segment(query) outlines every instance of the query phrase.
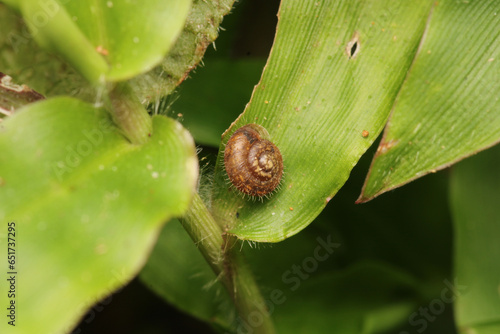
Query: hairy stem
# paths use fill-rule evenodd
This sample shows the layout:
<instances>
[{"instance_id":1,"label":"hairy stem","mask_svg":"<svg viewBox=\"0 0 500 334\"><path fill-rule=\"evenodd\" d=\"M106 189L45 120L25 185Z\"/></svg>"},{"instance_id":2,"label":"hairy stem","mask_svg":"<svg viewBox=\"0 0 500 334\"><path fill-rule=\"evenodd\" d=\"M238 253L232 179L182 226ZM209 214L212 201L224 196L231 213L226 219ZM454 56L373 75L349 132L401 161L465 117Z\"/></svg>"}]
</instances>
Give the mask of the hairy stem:
<instances>
[{"instance_id":1,"label":"hairy stem","mask_svg":"<svg viewBox=\"0 0 500 334\"><path fill-rule=\"evenodd\" d=\"M118 83L110 93L109 96L111 104L111 111L114 121L123 132L124 135L134 144L144 144L151 135L152 129L152 120L144 107L137 98L130 87L127 83Z\"/></svg>"},{"instance_id":2,"label":"hairy stem","mask_svg":"<svg viewBox=\"0 0 500 334\"><path fill-rule=\"evenodd\" d=\"M219 277L223 272L223 263L224 261L222 247L223 243L222 232L210 213L197 193L196 193L186 214L180 220L187 232L198 247L200 251L212 268L212 269Z\"/></svg>"},{"instance_id":3,"label":"hairy stem","mask_svg":"<svg viewBox=\"0 0 500 334\"><path fill-rule=\"evenodd\" d=\"M274 327L262 296L253 276L238 247L239 241L234 237L225 235L197 193L196 193L190 208L187 213L181 220L184 227L198 247L205 258L228 291L231 296L238 311L239 316L237 324L243 331L258 334L271 334L275 333Z\"/></svg>"}]
</instances>

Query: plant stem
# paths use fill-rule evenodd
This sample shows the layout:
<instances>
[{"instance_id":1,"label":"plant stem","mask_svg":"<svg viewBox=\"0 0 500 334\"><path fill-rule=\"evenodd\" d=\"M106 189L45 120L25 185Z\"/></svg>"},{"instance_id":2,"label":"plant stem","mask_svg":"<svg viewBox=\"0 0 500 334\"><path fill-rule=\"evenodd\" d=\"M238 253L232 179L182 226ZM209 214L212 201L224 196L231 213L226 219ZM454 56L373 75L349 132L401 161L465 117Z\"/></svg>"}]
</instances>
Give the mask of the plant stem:
<instances>
[{"instance_id":1,"label":"plant stem","mask_svg":"<svg viewBox=\"0 0 500 334\"><path fill-rule=\"evenodd\" d=\"M181 220L184 227L198 247L205 258L228 291L231 296L239 314L238 325L248 332L250 327L253 334L271 334L275 333L274 327L262 296L252 274L241 253L236 246L240 242L234 237L225 235L198 194L196 193L186 215Z\"/></svg>"},{"instance_id":2,"label":"plant stem","mask_svg":"<svg viewBox=\"0 0 500 334\"><path fill-rule=\"evenodd\" d=\"M240 317L237 326L241 326L244 332L249 332L257 334L270 334L275 333L274 325L271 318L264 300L261 294L252 272L242 254L237 246L241 241L235 242L236 237L231 237L234 241L227 240L228 244L235 245L227 252L227 259L230 264L233 285L232 286L234 290L232 295ZM249 331L250 327L253 331Z\"/></svg>"},{"instance_id":3,"label":"plant stem","mask_svg":"<svg viewBox=\"0 0 500 334\"><path fill-rule=\"evenodd\" d=\"M30 18L25 21L39 44L61 56L66 60L80 73L90 82L95 85L100 85L109 69L109 66L102 55L98 53L94 47L63 6L54 1L50 3L37 0L20 1L20 9L25 18ZM33 18L38 17L42 14L49 15L49 19L41 25ZM53 4L55 6L49 10L48 6L52 7Z\"/></svg>"},{"instance_id":4,"label":"plant stem","mask_svg":"<svg viewBox=\"0 0 500 334\"><path fill-rule=\"evenodd\" d=\"M123 132L126 137L134 144L144 144L150 136L152 131L152 120L146 110L137 98L127 83L118 83L109 94L109 96L111 103L111 111L114 121Z\"/></svg>"},{"instance_id":5,"label":"plant stem","mask_svg":"<svg viewBox=\"0 0 500 334\"><path fill-rule=\"evenodd\" d=\"M180 219L183 226L197 246L202 254L213 270L218 276L223 273L223 263L224 261L222 249L223 241L221 230L204 204L198 193L195 193L194 197L188 210L184 217Z\"/></svg>"}]
</instances>

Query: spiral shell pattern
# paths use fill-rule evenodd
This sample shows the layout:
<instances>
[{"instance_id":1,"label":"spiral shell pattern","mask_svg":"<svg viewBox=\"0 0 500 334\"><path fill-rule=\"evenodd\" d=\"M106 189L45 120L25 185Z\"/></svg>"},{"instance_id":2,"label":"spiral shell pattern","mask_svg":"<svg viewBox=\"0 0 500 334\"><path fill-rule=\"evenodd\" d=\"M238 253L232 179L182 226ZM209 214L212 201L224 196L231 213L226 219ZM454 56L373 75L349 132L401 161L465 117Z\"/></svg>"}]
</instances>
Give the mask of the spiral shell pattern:
<instances>
[{"instance_id":1,"label":"spiral shell pattern","mask_svg":"<svg viewBox=\"0 0 500 334\"><path fill-rule=\"evenodd\" d=\"M280 182L283 174L283 161L281 153L277 146L267 139L262 137L268 137L267 131L259 125L255 124L248 124L236 130L227 143L224 153L224 162L226 171L230 181L238 190L245 194L252 196L260 197L268 195L276 189Z\"/></svg>"}]
</instances>

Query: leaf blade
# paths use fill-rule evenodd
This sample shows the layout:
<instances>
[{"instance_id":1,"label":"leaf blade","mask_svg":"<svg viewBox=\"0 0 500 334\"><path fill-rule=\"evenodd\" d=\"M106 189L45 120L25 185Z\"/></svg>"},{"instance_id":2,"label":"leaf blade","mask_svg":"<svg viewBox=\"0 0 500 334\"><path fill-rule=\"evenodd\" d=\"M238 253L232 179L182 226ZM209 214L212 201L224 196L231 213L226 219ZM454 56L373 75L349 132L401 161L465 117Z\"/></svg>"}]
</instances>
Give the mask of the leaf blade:
<instances>
[{"instance_id":1,"label":"leaf blade","mask_svg":"<svg viewBox=\"0 0 500 334\"><path fill-rule=\"evenodd\" d=\"M452 1L444 1L437 5L430 21L428 31L407 80L402 88L389 122L358 201L363 202L424 175L445 168L462 159L500 142L500 119L499 115L500 103L498 98L500 67L498 60L498 52L500 41L499 17L494 16L495 2L456 3ZM467 25L460 24L466 16Z\"/></svg>"},{"instance_id":2,"label":"leaf blade","mask_svg":"<svg viewBox=\"0 0 500 334\"><path fill-rule=\"evenodd\" d=\"M277 34L271 55L260 83L255 89L252 98L245 111L224 135L219 151L219 161L215 175L216 188L212 203L214 215L228 226L230 232L243 239L274 242L282 240L300 231L314 219L344 183L360 157L373 142L385 123L391 106L421 37L432 2L414 2L407 6L397 2L381 3L372 1L307 3L285 2L281 5ZM280 191L262 203L246 201L232 191L228 191L221 156L230 134L240 126L254 122L265 126L284 157L285 175ZM356 52L347 48L356 45Z\"/></svg>"},{"instance_id":3,"label":"leaf blade","mask_svg":"<svg viewBox=\"0 0 500 334\"><path fill-rule=\"evenodd\" d=\"M15 221L19 233L17 250L19 273L24 278L19 280L17 303L23 306L24 321L18 324L19 333L68 331L91 305L131 279L143 265L164 221L186 210L195 186L197 171L196 155L192 140L179 124L165 117L154 117L154 132L149 142L142 146L132 145L117 131L106 112L74 99L58 98L33 104L21 110L2 124L0 135L1 158L0 175L2 179L0 216L3 221ZM1 235L3 245L7 236ZM8 303L6 294L1 300Z\"/></svg>"},{"instance_id":4,"label":"leaf blade","mask_svg":"<svg viewBox=\"0 0 500 334\"><path fill-rule=\"evenodd\" d=\"M55 1L49 4L26 0L21 3L22 12L32 33L40 44L62 56L92 83L97 84L105 77L107 81L120 81L128 79L151 69L161 61L173 44L183 27L191 4L191 0L155 1L146 3L137 1L95 1L91 4L84 2L67 2L60 4ZM31 18L41 18L45 21L40 23Z\"/></svg>"}]
</instances>

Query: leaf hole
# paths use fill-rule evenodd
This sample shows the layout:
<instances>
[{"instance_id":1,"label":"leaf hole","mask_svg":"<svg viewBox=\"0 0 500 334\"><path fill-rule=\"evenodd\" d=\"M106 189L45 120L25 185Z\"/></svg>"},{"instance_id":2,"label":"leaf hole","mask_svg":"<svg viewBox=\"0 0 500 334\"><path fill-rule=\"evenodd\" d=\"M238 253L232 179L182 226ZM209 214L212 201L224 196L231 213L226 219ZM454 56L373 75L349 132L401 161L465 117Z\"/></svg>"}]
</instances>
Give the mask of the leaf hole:
<instances>
[{"instance_id":1,"label":"leaf hole","mask_svg":"<svg viewBox=\"0 0 500 334\"><path fill-rule=\"evenodd\" d=\"M359 33L355 32L352 39L348 42L346 47L346 51L348 58L348 59L352 59L358 55L360 51Z\"/></svg>"}]
</instances>

